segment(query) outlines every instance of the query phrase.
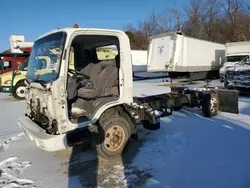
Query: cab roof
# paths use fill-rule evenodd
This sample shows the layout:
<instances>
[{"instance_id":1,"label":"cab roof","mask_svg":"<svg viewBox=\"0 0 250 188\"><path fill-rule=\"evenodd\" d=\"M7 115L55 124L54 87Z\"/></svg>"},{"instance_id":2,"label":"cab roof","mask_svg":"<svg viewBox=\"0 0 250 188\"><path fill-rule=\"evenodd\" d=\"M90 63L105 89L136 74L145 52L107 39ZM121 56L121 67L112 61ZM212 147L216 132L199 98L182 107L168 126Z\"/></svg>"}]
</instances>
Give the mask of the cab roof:
<instances>
[{"instance_id":1,"label":"cab roof","mask_svg":"<svg viewBox=\"0 0 250 188\"><path fill-rule=\"evenodd\" d=\"M95 32L103 32L110 33L108 32L112 33L116 33L125 34L123 31L119 30L109 29L93 28L57 28L59 29L55 29L46 33L42 35L37 39L39 39L51 34L59 32L65 32L69 35L70 35L75 32L77 31L90 32L90 31L94 33Z\"/></svg>"}]
</instances>

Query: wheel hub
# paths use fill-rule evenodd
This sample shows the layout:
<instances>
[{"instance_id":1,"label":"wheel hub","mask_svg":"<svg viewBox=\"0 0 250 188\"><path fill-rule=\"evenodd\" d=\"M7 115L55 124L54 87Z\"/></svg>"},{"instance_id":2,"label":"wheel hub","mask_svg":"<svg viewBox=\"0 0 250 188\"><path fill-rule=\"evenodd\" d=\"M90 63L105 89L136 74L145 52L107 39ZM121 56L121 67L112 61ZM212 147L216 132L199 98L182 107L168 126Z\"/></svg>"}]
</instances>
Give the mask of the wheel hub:
<instances>
[{"instance_id":1,"label":"wheel hub","mask_svg":"<svg viewBox=\"0 0 250 188\"><path fill-rule=\"evenodd\" d=\"M218 111L217 106L218 102L216 98L214 97L212 97L210 103L210 110L213 114L214 113Z\"/></svg>"},{"instance_id":2,"label":"wheel hub","mask_svg":"<svg viewBox=\"0 0 250 188\"><path fill-rule=\"evenodd\" d=\"M122 127L118 125L115 125L108 129L105 135L104 146L105 144L106 149L110 150L111 151L115 151L119 149L123 144L125 139L125 135L124 131Z\"/></svg>"},{"instance_id":3,"label":"wheel hub","mask_svg":"<svg viewBox=\"0 0 250 188\"><path fill-rule=\"evenodd\" d=\"M27 89L23 86L21 86L17 88L16 91L17 96L21 97L19 98L24 98L25 96L25 89Z\"/></svg>"}]
</instances>

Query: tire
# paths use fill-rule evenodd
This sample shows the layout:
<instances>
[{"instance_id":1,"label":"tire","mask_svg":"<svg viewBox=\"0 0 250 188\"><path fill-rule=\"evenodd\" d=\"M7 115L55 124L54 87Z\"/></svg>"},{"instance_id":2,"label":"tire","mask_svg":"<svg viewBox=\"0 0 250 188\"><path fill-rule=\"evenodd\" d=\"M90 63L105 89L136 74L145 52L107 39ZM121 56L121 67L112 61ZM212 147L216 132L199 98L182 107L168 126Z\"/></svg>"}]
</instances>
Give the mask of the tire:
<instances>
[{"instance_id":1,"label":"tire","mask_svg":"<svg viewBox=\"0 0 250 188\"><path fill-rule=\"evenodd\" d=\"M174 105L173 109L174 111L178 111L182 109L182 105L181 100L177 97L175 97L174 100L175 105Z\"/></svg>"},{"instance_id":2,"label":"tire","mask_svg":"<svg viewBox=\"0 0 250 188\"><path fill-rule=\"evenodd\" d=\"M225 89L230 89L228 86L228 81L226 80L225 79L223 85Z\"/></svg>"},{"instance_id":3,"label":"tire","mask_svg":"<svg viewBox=\"0 0 250 188\"><path fill-rule=\"evenodd\" d=\"M220 74L219 79L220 77L220 82L223 83L224 81L223 75L222 77Z\"/></svg>"},{"instance_id":4,"label":"tire","mask_svg":"<svg viewBox=\"0 0 250 188\"><path fill-rule=\"evenodd\" d=\"M19 82L15 85L14 90L12 94L15 99L20 100L24 100L25 98L25 92L26 86L24 82L25 81L21 81Z\"/></svg>"},{"instance_id":5,"label":"tire","mask_svg":"<svg viewBox=\"0 0 250 188\"><path fill-rule=\"evenodd\" d=\"M214 94L213 94L208 93L204 95L202 103L202 110L204 117L210 117L215 116L218 112L218 99L216 95Z\"/></svg>"},{"instance_id":6,"label":"tire","mask_svg":"<svg viewBox=\"0 0 250 188\"><path fill-rule=\"evenodd\" d=\"M131 135L131 131L130 128L131 126L128 121L124 118L120 116L109 116L99 121L99 126L98 135L96 139L96 147L97 155L105 159L112 159L120 157L122 154L125 146Z\"/></svg>"}]
</instances>

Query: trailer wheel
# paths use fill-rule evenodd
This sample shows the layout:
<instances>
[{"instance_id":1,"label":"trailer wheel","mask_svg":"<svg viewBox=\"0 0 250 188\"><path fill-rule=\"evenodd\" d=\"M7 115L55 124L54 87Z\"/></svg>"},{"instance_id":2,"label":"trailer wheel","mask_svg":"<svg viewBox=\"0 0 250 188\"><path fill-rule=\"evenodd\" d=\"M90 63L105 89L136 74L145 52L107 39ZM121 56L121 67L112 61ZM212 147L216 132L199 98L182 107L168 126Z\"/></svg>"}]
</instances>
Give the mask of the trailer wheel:
<instances>
[{"instance_id":1,"label":"trailer wheel","mask_svg":"<svg viewBox=\"0 0 250 188\"><path fill-rule=\"evenodd\" d=\"M15 99L20 100L24 100L25 98L25 94L26 86L24 82L25 81L20 81L22 82L19 82L15 85L14 90L12 94Z\"/></svg>"},{"instance_id":2,"label":"trailer wheel","mask_svg":"<svg viewBox=\"0 0 250 188\"><path fill-rule=\"evenodd\" d=\"M204 95L202 103L202 111L204 116L207 117L211 117L216 115L218 111L218 99L216 94L212 94L208 93Z\"/></svg>"},{"instance_id":3,"label":"trailer wheel","mask_svg":"<svg viewBox=\"0 0 250 188\"><path fill-rule=\"evenodd\" d=\"M98 135L96 139L96 149L98 156L99 156L105 159L113 159L118 157L122 155L125 146L127 142L130 137L130 132L131 134L129 122L124 118L120 116L113 116L105 118L99 122L99 126Z\"/></svg>"}]
</instances>

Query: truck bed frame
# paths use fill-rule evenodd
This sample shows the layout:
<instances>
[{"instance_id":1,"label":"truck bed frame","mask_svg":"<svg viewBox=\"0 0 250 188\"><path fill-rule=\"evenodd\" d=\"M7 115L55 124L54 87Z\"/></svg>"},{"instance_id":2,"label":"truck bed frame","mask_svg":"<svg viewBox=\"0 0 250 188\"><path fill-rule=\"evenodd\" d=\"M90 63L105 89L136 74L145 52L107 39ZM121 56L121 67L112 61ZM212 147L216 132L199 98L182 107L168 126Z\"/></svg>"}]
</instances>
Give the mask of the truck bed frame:
<instances>
[{"instance_id":1,"label":"truck bed frame","mask_svg":"<svg viewBox=\"0 0 250 188\"><path fill-rule=\"evenodd\" d=\"M183 107L196 107L201 108L202 112L205 117L211 117L217 115L218 111L239 114L238 103L238 90L228 90L215 87L192 88L184 87L171 87L171 92L163 94L154 95L148 96L134 97L135 103L127 109L133 117L136 122L144 122L144 128L152 130L158 129L160 125L156 125L160 117L165 117L171 115L174 110L179 110Z\"/></svg>"}]
</instances>

